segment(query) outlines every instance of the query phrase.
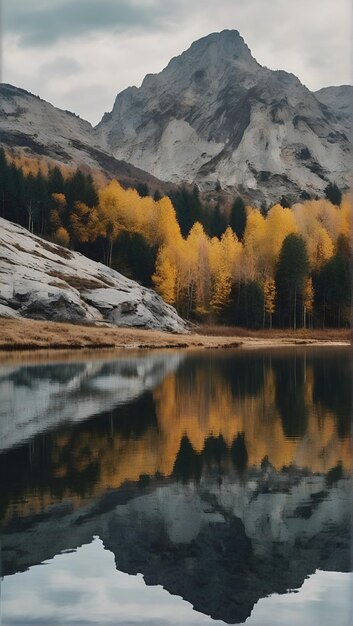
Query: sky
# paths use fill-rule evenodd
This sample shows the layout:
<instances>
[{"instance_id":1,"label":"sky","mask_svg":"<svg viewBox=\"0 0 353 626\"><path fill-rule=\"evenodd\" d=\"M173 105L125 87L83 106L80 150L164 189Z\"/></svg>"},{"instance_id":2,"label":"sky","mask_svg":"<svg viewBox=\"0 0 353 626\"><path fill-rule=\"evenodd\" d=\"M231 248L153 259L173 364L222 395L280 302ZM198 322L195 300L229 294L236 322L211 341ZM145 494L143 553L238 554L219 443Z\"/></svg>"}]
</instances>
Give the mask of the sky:
<instances>
[{"instance_id":1,"label":"sky","mask_svg":"<svg viewBox=\"0 0 353 626\"><path fill-rule=\"evenodd\" d=\"M73 111L94 124L98 123L104 112L111 110L117 93L131 85L139 86L146 74L159 72L166 66L170 59L189 47L193 41L210 33L228 28L239 30L258 62L272 69L282 69L295 73L308 88L315 90L325 86L352 83L351 61L352 17L352 0L5 0L0 0L2 4L2 81L26 89L61 108Z\"/></svg>"},{"instance_id":2,"label":"sky","mask_svg":"<svg viewBox=\"0 0 353 626\"><path fill-rule=\"evenodd\" d=\"M80 547L77 551L59 554L51 561L31 567L28 571L3 578L2 590L2 613L6 626L59 626L63 624L74 624L78 626L183 626L226 626L223 621L214 620L194 610L191 605L180 597L171 595L159 585L147 587L141 574L134 576L115 570L114 554L105 550L101 540L96 536L91 544ZM330 626L334 624L347 625L351 623L353 573L326 572L317 570L315 574L306 579L298 593L277 594L261 599L255 606L251 615L245 622L246 626L309 626Z\"/></svg>"}]
</instances>

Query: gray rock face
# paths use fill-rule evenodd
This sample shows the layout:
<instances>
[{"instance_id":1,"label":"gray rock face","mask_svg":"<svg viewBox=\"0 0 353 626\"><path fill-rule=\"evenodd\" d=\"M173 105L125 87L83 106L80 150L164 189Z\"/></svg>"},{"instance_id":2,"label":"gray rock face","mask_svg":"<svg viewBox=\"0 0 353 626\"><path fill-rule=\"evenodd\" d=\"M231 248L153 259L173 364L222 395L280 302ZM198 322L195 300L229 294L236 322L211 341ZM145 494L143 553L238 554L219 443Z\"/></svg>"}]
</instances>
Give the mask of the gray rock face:
<instances>
[{"instance_id":1,"label":"gray rock face","mask_svg":"<svg viewBox=\"0 0 353 626\"><path fill-rule=\"evenodd\" d=\"M353 85L342 85L340 86L332 86L320 89L314 93L316 97L338 120L345 128L349 134L350 139L352 142L353 120Z\"/></svg>"},{"instance_id":2,"label":"gray rock face","mask_svg":"<svg viewBox=\"0 0 353 626\"><path fill-rule=\"evenodd\" d=\"M224 189L244 191L254 199L276 201L284 194L298 198L302 190L320 194L331 179L344 188L350 184L350 160L352 148L346 134L346 128L332 110L327 109L294 75L281 71L272 71L259 65L237 31L214 33L196 42L185 52L172 60L160 74L146 76L140 88L128 88L117 96L112 112L104 116L97 129L105 146L118 158L124 159L164 180L197 183L202 190L214 189L218 181Z\"/></svg>"},{"instance_id":3,"label":"gray rock face","mask_svg":"<svg viewBox=\"0 0 353 626\"><path fill-rule=\"evenodd\" d=\"M25 317L44 320L78 322L98 322L107 321L119 326L149 328L177 332L186 332L186 324L178 315L173 307L169 306L153 290L145 288L117 272L78 253L48 242L30 233L24 228L0 218L0 315L10 317Z\"/></svg>"},{"instance_id":4,"label":"gray rock face","mask_svg":"<svg viewBox=\"0 0 353 626\"><path fill-rule=\"evenodd\" d=\"M48 159L53 162L74 167L90 168L94 171L100 170L105 172L108 176L116 176L125 184L134 184L138 182L145 182L152 188L163 189L163 184L152 176L136 168L132 165L115 159L110 150L106 150L102 147L99 135L94 129L90 123L70 112L61 110L38 97L22 89L6 84L0 84L0 130L1 146L12 149L19 149L27 155Z\"/></svg>"}]
</instances>

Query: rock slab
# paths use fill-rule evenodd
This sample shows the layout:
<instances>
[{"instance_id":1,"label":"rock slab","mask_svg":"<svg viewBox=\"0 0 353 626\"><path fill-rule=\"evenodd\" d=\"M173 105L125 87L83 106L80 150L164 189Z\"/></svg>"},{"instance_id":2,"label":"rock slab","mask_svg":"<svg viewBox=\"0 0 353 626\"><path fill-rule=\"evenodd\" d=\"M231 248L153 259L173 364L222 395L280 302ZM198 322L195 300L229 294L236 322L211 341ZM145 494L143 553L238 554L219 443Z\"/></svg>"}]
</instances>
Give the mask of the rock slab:
<instances>
[{"instance_id":1,"label":"rock slab","mask_svg":"<svg viewBox=\"0 0 353 626\"><path fill-rule=\"evenodd\" d=\"M147 328L180 333L187 331L187 326L172 306L166 304L153 290L144 287L102 264L91 260L80 254L35 236L22 227L0 218L0 316L16 318L21 317L44 320L89 323L109 322L118 326Z\"/></svg>"}]
</instances>

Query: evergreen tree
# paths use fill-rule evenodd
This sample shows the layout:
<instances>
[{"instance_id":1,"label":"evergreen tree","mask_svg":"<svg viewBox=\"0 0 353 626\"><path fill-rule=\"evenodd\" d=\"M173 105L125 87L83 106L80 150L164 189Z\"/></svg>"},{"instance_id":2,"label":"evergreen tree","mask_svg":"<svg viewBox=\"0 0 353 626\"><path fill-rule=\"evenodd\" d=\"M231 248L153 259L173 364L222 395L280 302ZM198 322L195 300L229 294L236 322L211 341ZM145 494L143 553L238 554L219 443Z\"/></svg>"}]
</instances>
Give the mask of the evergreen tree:
<instances>
[{"instance_id":1,"label":"evergreen tree","mask_svg":"<svg viewBox=\"0 0 353 626\"><path fill-rule=\"evenodd\" d=\"M284 208L291 208L291 203L286 196L283 195L280 200L280 205Z\"/></svg>"},{"instance_id":2,"label":"evergreen tree","mask_svg":"<svg viewBox=\"0 0 353 626\"><path fill-rule=\"evenodd\" d=\"M66 181L65 188L65 194L67 199L68 211L69 215L72 212L75 202L80 201L82 202L91 208L97 204L98 200L97 191L92 177L90 174L86 175L80 170L79 169Z\"/></svg>"},{"instance_id":3,"label":"evergreen tree","mask_svg":"<svg viewBox=\"0 0 353 626\"><path fill-rule=\"evenodd\" d=\"M139 193L140 197L146 197L150 195L150 191L148 186L146 183L140 182L135 187L136 191Z\"/></svg>"},{"instance_id":4,"label":"evergreen tree","mask_svg":"<svg viewBox=\"0 0 353 626\"><path fill-rule=\"evenodd\" d=\"M226 230L228 225L225 215L221 212L220 207L218 202L211 216L210 224L208 233L210 237L216 237L220 238Z\"/></svg>"},{"instance_id":5,"label":"evergreen tree","mask_svg":"<svg viewBox=\"0 0 353 626\"><path fill-rule=\"evenodd\" d=\"M302 309L305 285L305 280L309 270L307 253L305 241L302 236L291 233L284 239L279 258L276 275L277 308L278 310L280 323L285 323L296 330L298 323L298 311Z\"/></svg>"},{"instance_id":6,"label":"evergreen tree","mask_svg":"<svg viewBox=\"0 0 353 626\"><path fill-rule=\"evenodd\" d=\"M49 170L48 175L48 195L50 196L54 193L65 193L65 182L61 171L58 167L54 167Z\"/></svg>"},{"instance_id":7,"label":"evergreen tree","mask_svg":"<svg viewBox=\"0 0 353 626\"><path fill-rule=\"evenodd\" d=\"M255 281L253 281L240 285L237 302L234 303L236 313L235 318L237 325L244 326L247 328L257 329L263 326L264 296L261 286Z\"/></svg>"},{"instance_id":8,"label":"evergreen tree","mask_svg":"<svg viewBox=\"0 0 353 626\"><path fill-rule=\"evenodd\" d=\"M325 189L325 194L326 198L332 202L332 204L339 206L341 203L342 197L342 193L338 187L336 183L332 183L330 182Z\"/></svg>"},{"instance_id":9,"label":"evergreen tree","mask_svg":"<svg viewBox=\"0 0 353 626\"><path fill-rule=\"evenodd\" d=\"M240 241L242 241L244 234L246 228L247 218L246 208L244 202L241 197L237 197L234 202L231 209L230 218L230 225L232 229L237 236Z\"/></svg>"},{"instance_id":10,"label":"evergreen tree","mask_svg":"<svg viewBox=\"0 0 353 626\"><path fill-rule=\"evenodd\" d=\"M156 189L153 195L153 198L156 202L162 199L162 195L158 189Z\"/></svg>"},{"instance_id":11,"label":"evergreen tree","mask_svg":"<svg viewBox=\"0 0 353 626\"><path fill-rule=\"evenodd\" d=\"M170 193L169 196L175 208L178 222L183 236L186 237L191 229L195 222L199 222L203 223L202 214L202 207L199 195L199 191L196 185L191 193L185 186L178 190Z\"/></svg>"},{"instance_id":12,"label":"evergreen tree","mask_svg":"<svg viewBox=\"0 0 353 626\"><path fill-rule=\"evenodd\" d=\"M154 272L157 254L157 248L148 244L143 236L137 233L129 233L125 231L120 234L114 247L113 256L114 260L113 267L132 278L143 285L148 287L152 287L152 276Z\"/></svg>"},{"instance_id":13,"label":"evergreen tree","mask_svg":"<svg viewBox=\"0 0 353 626\"><path fill-rule=\"evenodd\" d=\"M349 242L346 237L341 236L338 241L337 246L337 250L334 256L324 264L320 271L314 277L314 305L315 311L319 319L319 323L324 327L328 325L335 326L349 326L350 321L351 301L351 255L349 246Z\"/></svg>"}]
</instances>

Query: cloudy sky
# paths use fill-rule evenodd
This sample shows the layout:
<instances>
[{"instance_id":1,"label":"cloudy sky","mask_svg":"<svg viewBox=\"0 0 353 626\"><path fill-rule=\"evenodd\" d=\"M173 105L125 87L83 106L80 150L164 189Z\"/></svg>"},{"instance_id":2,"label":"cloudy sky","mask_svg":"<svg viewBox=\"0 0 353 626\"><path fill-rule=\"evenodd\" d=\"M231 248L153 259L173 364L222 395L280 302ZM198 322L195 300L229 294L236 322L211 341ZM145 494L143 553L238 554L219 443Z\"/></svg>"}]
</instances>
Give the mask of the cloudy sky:
<instances>
[{"instance_id":1,"label":"cloudy sky","mask_svg":"<svg viewBox=\"0 0 353 626\"><path fill-rule=\"evenodd\" d=\"M95 124L99 121L105 111L111 110L116 94L129 85L139 85L146 73L157 72L164 68L170 59L190 46L192 41L209 33L227 28L235 28L239 31L260 63L274 69L284 69L294 73L312 90L332 84L352 83L351 56L352 0L29 0L1 0L3 13L2 60L2 80L28 90L62 108L71 110Z\"/></svg>"}]
</instances>

